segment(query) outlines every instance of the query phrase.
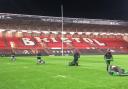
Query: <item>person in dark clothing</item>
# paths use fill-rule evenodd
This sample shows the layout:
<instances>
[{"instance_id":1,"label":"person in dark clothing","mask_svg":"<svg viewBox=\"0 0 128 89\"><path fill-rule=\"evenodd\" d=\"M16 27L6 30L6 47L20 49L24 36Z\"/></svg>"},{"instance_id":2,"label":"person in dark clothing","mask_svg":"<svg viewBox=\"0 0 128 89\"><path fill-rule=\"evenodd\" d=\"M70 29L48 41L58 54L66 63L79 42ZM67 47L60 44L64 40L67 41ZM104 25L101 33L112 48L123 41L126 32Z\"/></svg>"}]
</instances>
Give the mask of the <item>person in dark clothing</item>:
<instances>
[{"instance_id":1,"label":"person in dark clothing","mask_svg":"<svg viewBox=\"0 0 128 89\"><path fill-rule=\"evenodd\" d=\"M15 54L16 53L12 53L11 57L11 61L16 61Z\"/></svg>"},{"instance_id":2,"label":"person in dark clothing","mask_svg":"<svg viewBox=\"0 0 128 89\"><path fill-rule=\"evenodd\" d=\"M107 68L106 68L108 72L108 68L110 65L111 61L113 61L113 57L111 52L110 49L108 49L104 56L104 59L107 65Z\"/></svg>"},{"instance_id":3,"label":"person in dark clothing","mask_svg":"<svg viewBox=\"0 0 128 89\"><path fill-rule=\"evenodd\" d=\"M79 54L78 50L75 50L73 57L74 57L73 61L69 63L69 66L78 66L78 60L80 57L80 52Z\"/></svg>"},{"instance_id":4,"label":"person in dark clothing","mask_svg":"<svg viewBox=\"0 0 128 89\"><path fill-rule=\"evenodd\" d=\"M37 55L37 64L45 64L45 62L46 61L42 60L41 56L42 56L40 52L38 52Z\"/></svg>"},{"instance_id":5,"label":"person in dark clothing","mask_svg":"<svg viewBox=\"0 0 128 89\"><path fill-rule=\"evenodd\" d=\"M75 65L78 66L78 60L80 57L80 56L79 52L75 52L74 55L74 60L73 60Z\"/></svg>"}]
</instances>

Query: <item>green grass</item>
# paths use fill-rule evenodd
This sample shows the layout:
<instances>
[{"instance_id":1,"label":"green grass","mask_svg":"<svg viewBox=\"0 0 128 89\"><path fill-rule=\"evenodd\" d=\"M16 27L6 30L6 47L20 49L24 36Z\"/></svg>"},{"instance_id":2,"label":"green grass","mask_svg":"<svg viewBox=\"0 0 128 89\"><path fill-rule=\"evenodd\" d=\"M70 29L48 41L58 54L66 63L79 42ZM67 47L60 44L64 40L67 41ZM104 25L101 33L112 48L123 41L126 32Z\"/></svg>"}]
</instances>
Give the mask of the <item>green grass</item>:
<instances>
[{"instance_id":1,"label":"green grass","mask_svg":"<svg viewBox=\"0 0 128 89\"><path fill-rule=\"evenodd\" d=\"M89 55L85 56L81 56L79 63L81 65L77 67L70 66L69 68L68 63L74 58L70 56L61 57L57 56L48 56L44 57L46 64L44 65L37 65L36 62L35 57L17 57L17 58L16 62L12 62L8 60L11 58L7 57L0 57L0 89L128 89L128 76L120 77L122 76L110 76L106 71L106 66L103 59L103 55ZM128 55L114 55L114 60L112 63L112 64L117 65L123 68L128 69Z\"/></svg>"}]
</instances>

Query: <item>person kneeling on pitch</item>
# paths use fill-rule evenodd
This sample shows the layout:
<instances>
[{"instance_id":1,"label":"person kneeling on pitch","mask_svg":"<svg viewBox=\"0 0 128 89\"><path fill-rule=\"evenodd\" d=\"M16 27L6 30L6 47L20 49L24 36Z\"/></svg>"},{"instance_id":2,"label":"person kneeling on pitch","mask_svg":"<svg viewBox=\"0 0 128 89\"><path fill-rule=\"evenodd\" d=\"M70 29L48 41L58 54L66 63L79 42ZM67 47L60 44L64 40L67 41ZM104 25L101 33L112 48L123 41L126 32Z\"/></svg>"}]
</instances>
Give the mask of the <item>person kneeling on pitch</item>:
<instances>
[{"instance_id":1,"label":"person kneeling on pitch","mask_svg":"<svg viewBox=\"0 0 128 89\"><path fill-rule=\"evenodd\" d=\"M11 56L11 61L15 61L16 60L15 55L15 54L14 52Z\"/></svg>"},{"instance_id":2,"label":"person kneeling on pitch","mask_svg":"<svg viewBox=\"0 0 128 89\"><path fill-rule=\"evenodd\" d=\"M73 61L71 62L69 62L69 66L78 66L78 60L80 57L80 52L79 54L78 50L75 50L73 57L74 57Z\"/></svg>"},{"instance_id":3,"label":"person kneeling on pitch","mask_svg":"<svg viewBox=\"0 0 128 89\"><path fill-rule=\"evenodd\" d=\"M126 70L119 67L118 66L110 65L108 69L108 73L111 75L126 76L128 76L128 71L126 71Z\"/></svg>"},{"instance_id":4,"label":"person kneeling on pitch","mask_svg":"<svg viewBox=\"0 0 128 89\"><path fill-rule=\"evenodd\" d=\"M78 61L74 62L74 61L70 62L69 61L69 66L78 66Z\"/></svg>"},{"instance_id":5,"label":"person kneeling on pitch","mask_svg":"<svg viewBox=\"0 0 128 89\"><path fill-rule=\"evenodd\" d=\"M41 59L41 53L38 53L37 56L37 64L45 64L45 61Z\"/></svg>"}]
</instances>

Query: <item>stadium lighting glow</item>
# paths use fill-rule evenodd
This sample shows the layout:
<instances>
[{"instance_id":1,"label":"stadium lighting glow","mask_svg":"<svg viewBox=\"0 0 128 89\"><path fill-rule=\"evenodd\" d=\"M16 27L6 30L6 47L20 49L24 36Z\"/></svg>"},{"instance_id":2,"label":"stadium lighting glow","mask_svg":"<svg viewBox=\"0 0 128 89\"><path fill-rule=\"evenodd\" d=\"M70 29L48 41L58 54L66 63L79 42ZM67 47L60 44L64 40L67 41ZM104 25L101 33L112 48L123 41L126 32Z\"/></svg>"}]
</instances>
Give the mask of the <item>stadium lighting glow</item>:
<instances>
[{"instance_id":1,"label":"stadium lighting glow","mask_svg":"<svg viewBox=\"0 0 128 89\"><path fill-rule=\"evenodd\" d=\"M17 33L21 33L23 32L19 32Z\"/></svg>"},{"instance_id":2,"label":"stadium lighting glow","mask_svg":"<svg viewBox=\"0 0 128 89\"><path fill-rule=\"evenodd\" d=\"M90 35L92 33L90 32L85 32L86 35Z\"/></svg>"},{"instance_id":3,"label":"stadium lighting glow","mask_svg":"<svg viewBox=\"0 0 128 89\"><path fill-rule=\"evenodd\" d=\"M75 32L70 32L71 35L75 34L73 33Z\"/></svg>"},{"instance_id":4,"label":"stadium lighting glow","mask_svg":"<svg viewBox=\"0 0 128 89\"><path fill-rule=\"evenodd\" d=\"M121 33L120 35L124 36L126 34Z\"/></svg>"},{"instance_id":5,"label":"stadium lighting glow","mask_svg":"<svg viewBox=\"0 0 128 89\"><path fill-rule=\"evenodd\" d=\"M110 35L110 33L106 33L106 35Z\"/></svg>"},{"instance_id":6,"label":"stadium lighting glow","mask_svg":"<svg viewBox=\"0 0 128 89\"><path fill-rule=\"evenodd\" d=\"M22 32L27 32L27 30L22 30Z\"/></svg>"},{"instance_id":7,"label":"stadium lighting glow","mask_svg":"<svg viewBox=\"0 0 128 89\"><path fill-rule=\"evenodd\" d=\"M31 31L36 33L40 33L42 32L36 31Z\"/></svg>"},{"instance_id":8,"label":"stadium lighting glow","mask_svg":"<svg viewBox=\"0 0 128 89\"><path fill-rule=\"evenodd\" d=\"M59 32L53 31L52 32L52 33L57 34Z\"/></svg>"},{"instance_id":9,"label":"stadium lighting glow","mask_svg":"<svg viewBox=\"0 0 128 89\"><path fill-rule=\"evenodd\" d=\"M111 25L119 25L119 23L117 22L110 22Z\"/></svg>"},{"instance_id":10,"label":"stadium lighting glow","mask_svg":"<svg viewBox=\"0 0 128 89\"><path fill-rule=\"evenodd\" d=\"M7 31L7 33L12 33L12 31Z\"/></svg>"},{"instance_id":11,"label":"stadium lighting glow","mask_svg":"<svg viewBox=\"0 0 128 89\"><path fill-rule=\"evenodd\" d=\"M0 29L0 32L6 31L4 29Z\"/></svg>"},{"instance_id":12,"label":"stadium lighting glow","mask_svg":"<svg viewBox=\"0 0 128 89\"><path fill-rule=\"evenodd\" d=\"M16 30L9 30L12 32L16 32Z\"/></svg>"},{"instance_id":13,"label":"stadium lighting glow","mask_svg":"<svg viewBox=\"0 0 128 89\"><path fill-rule=\"evenodd\" d=\"M95 47L91 47L91 49L95 49Z\"/></svg>"},{"instance_id":14,"label":"stadium lighting glow","mask_svg":"<svg viewBox=\"0 0 128 89\"><path fill-rule=\"evenodd\" d=\"M86 49L90 49L90 47L86 47Z\"/></svg>"},{"instance_id":15,"label":"stadium lighting glow","mask_svg":"<svg viewBox=\"0 0 128 89\"><path fill-rule=\"evenodd\" d=\"M30 31L28 31L28 33L33 33Z\"/></svg>"},{"instance_id":16,"label":"stadium lighting glow","mask_svg":"<svg viewBox=\"0 0 128 89\"><path fill-rule=\"evenodd\" d=\"M113 35L115 33L110 33L110 35Z\"/></svg>"},{"instance_id":17,"label":"stadium lighting glow","mask_svg":"<svg viewBox=\"0 0 128 89\"><path fill-rule=\"evenodd\" d=\"M124 47L119 47L122 49Z\"/></svg>"},{"instance_id":18,"label":"stadium lighting glow","mask_svg":"<svg viewBox=\"0 0 128 89\"><path fill-rule=\"evenodd\" d=\"M99 35L106 35L106 33L102 33Z\"/></svg>"},{"instance_id":19,"label":"stadium lighting glow","mask_svg":"<svg viewBox=\"0 0 128 89\"><path fill-rule=\"evenodd\" d=\"M121 35L121 33L117 33L117 35Z\"/></svg>"},{"instance_id":20,"label":"stadium lighting glow","mask_svg":"<svg viewBox=\"0 0 128 89\"><path fill-rule=\"evenodd\" d=\"M50 32L46 31L42 31L43 33L48 34Z\"/></svg>"},{"instance_id":21,"label":"stadium lighting glow","mask_svg":"<svg viewBox=\"0 0 128 89\"><path fill-rule=\"evenodd\" d=\"M82 32L78 32L78 34L82 34Z\"/></svg>"},{"instance_id":22,"label":"stadium lighting glow","mask_svg":"<svg viewBox=\"0 0 128 89\"><path fill-rule=\"evenodd\" d=\"M94 32L93 35L98 35L99 33L98 32Z\"/></svg>"},{"instance_id":23,"label":"stadium lighting glow","mask_svg":"<svg viewBox=\"0 0 128 89\"><path fill-rule=\"evenodd\" d=\"M66 34L66 32L62 32L62 34Z\"/></svg>"},{"instance_id":24,"label":"stadium lighting glow","mask_svg":"<svg viewBox=\"0 0 128 89\"><path fill-rule=\"evenodd\" d=\"M116 33L114 33L114 35L119 35Z\"/></svg>"}]
</instances>

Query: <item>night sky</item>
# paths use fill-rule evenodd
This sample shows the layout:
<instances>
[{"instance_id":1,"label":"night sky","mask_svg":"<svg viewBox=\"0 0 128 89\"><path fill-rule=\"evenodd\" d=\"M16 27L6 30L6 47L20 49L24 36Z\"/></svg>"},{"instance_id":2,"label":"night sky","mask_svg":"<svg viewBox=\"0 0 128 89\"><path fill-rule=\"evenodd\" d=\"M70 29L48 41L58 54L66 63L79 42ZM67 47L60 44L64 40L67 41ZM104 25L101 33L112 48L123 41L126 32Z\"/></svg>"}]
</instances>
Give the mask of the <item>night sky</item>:
<instances>
[{"instance_id":1,"label":"night sky","mask_svg":"<svg viewBox=\"0 0 128 89\"><path fill-rule=\"evenodd\" d=\"M0 0L0 12L3 13L8 13L25 14L39 15L46 16L61 16L61 4L63 4L64 12L64 17L75 17L82 18L99 19L105 19L122 20L128 20L128 0Z\"/></svg>"}]
</instances>

